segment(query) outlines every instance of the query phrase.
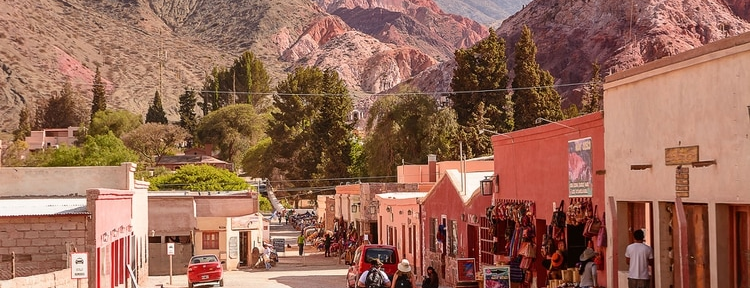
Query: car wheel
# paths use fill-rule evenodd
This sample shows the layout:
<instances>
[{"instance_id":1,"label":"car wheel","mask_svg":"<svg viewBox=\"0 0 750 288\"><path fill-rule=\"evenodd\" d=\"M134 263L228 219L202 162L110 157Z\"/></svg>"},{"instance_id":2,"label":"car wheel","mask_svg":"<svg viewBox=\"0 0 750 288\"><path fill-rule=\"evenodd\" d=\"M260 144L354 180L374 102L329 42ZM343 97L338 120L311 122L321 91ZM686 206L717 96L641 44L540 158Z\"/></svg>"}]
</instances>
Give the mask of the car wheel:
<instances>
[{"instance_id":1,"label":"car wheel","mask_svg":"<svg viewBox=\"0 0 750 288\"><path fill-rule=\"evenodd\" d=\"M224 287L224 282L222 278L219 282L219 286L221 287Z\"/></svg>"},{"instance_id":2,"label":"car wheel","mask_svg":"<svg viewBox=\"0 0 750 288\"><path fill-rule=\"evenodd\" d=\"M188 283L188 288L193 288L194 287L193 283Z\"/></svg>"}]
</instances>

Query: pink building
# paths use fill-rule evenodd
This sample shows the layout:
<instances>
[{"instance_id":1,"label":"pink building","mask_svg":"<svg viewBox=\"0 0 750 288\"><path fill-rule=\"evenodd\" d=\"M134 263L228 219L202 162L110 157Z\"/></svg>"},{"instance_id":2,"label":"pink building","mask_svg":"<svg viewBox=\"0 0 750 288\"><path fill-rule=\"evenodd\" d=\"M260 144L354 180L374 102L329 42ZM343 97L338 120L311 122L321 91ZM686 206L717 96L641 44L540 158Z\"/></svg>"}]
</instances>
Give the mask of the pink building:
<instances>
[{"instance_id":1,"label":"pink building","mask_svg":"<svg viewBox=\"0 0 750 288\"><path fill-rule=\"evenodd\" d=\"M134 180L135 163L124 163L120 166L96 167L62 167L50 168L28 167L0 168L0 234L3 239L0 243L0 258L4 259L11 254L16 254L16 275L9 276L24 277L22 283L36 287L74 287L76 282L71 277L71 253L87 253L85 259L88 287L116 287L132 281L144 285L149 267L146 255L148 218L147 183ZM10 271L9 267L0 266L0 283L7 281L11 287L20 283L18 278L12 279L3 273ZM58 277L61 270L63 275L67 273L67 277Z\"/></svg>"},{"instance_id":2,"label":"pink building","mask_svg":"<svg viewBox=\"0 0 750 288\"><path fill-rule=\"evenodd\" d=\"M376 195L376 201L379 202L377 216L378 214L378 227L380 236L377 243L392 245L396 246L402 259L408 259L412 265L415 273L419 274L422 269L422 253L421 249L422 229L422 224L419 217L421 208L420 203L421 199L428 194L425 192L400 192L396 193L385 193Z\"/></svg>"},{"instance_id":3,"label":"pink building","mask_svg":"<svg viewBox=\"0 0 750 288\"><path fill-rule=\"evenodd\" d=\"M457 170L447 170L422 201L422 211L420 220L423 224L421 253L423 255L421 275L426 273L426 268L430 266L434 267L441 279L441 283L450 286L456 286L459 281L458 276L459 271L458 260L473 257L476 261L479 257L479 240L480 220L486 213L486 208L491 205L492 197L481 195L480 186L480 181L493 175L492 171L462 173Z\"/></svg>"}]
</instances>

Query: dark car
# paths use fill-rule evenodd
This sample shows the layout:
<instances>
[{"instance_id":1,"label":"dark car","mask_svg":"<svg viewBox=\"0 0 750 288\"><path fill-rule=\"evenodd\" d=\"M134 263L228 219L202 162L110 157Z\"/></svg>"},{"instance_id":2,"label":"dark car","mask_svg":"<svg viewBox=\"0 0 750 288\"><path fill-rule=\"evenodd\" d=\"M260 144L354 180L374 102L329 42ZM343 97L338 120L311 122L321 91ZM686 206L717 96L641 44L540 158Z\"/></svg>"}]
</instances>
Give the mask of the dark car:
<instances>
[{"instance_id":1,"label":"dark car","mask_svg":"<svg viewBox=\"0 0 750 288\"><path fill-rule=\"evenodd\" d=\"M348 287L353 288L359 286L357 284L362 273L370 269L371 267L370 261L373 259L379 259L384 265L380 268L385 271L391 281L397 269L398 263L400 263L399 255L395 246L390 245L364 244L357 248L347 273L347 283Z\"/></svg>"},{"instance_id":2,"label":"dark car","mask_svg":"<svg viewBox=\"0 0 750 288\"><path fill-rule=\"evenodd\" d=\"M189 262L187 271L188 285L189 288L193 288L197 284L217 284L223 288L223 267L224 261L220 261L216 255L208 254L206 255L197 255L192 257Z\"/></svg>"}]
</instances>

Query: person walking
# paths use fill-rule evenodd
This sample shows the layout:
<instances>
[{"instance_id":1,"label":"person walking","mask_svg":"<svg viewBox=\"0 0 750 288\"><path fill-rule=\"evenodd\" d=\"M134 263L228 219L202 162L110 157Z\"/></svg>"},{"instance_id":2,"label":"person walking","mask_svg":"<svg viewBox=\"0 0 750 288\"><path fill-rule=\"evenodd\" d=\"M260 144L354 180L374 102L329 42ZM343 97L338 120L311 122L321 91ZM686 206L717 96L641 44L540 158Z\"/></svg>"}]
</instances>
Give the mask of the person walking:
<instances>
[{"instance_id":1,"label":"person walking","mask_svg":"<svg viewBox=\"0 0 750 288\"><path fill-rule=\"evenodd\" d=\"M304 232L298 236L297 241L299 248L299 256L302 256L303 254L303 253L305 242Z\"/></svg>"},{"instance_id":2,"label":"person walking","mask_svg":"<svg viewBox=\"0 0 750 288\"><path fill-rule=\"evenodd\" d=\"M329 257L331 256L330 253L332 241L332 236L331 238L330 234L326 233L325 236L324 244L325 252L325 257Z\"/></svg>"},{"instance_id":3,"label":"person walking","mask_svg":"<svg viewBox=\"0 0 750 288\"><path fill-rule=\"evenodd\" d=\"M650 287L650 271L649 266L653 264L653 251L651 247L644 243L645 235L643 230L640 229L633 232L634 243L628 245L625 252L626 262L629 267L628 278L628 288L646 288Z\"/></svg>"},{"instance_id":4,"label":"person walking","mask_svg":"<svg viewBox=\"0 0 750 288\"><path fill-rule=\"evenodd\" d=\"M581 275L579 287L584 288L592 288L597 287L597 269L596 265L593 260L596 256L596 252L592 248L588 247L584 251L580 256L579 259L581 261L579 269L579 275Z\"/></svg>"},{"instance_id":5,"label":"person walking","mask_svg":"<svg viewBox=\"0 0 750 288\"><path fill-rule=\"evenodd\" d=\"M435 270L431 265L427 269L427 274L424 278L423 282L422 283L422 288L438 288L439 286L439 278Z\"/></svg>"},{"instance_id":6,"label":"person walking","mask_svg":"<svg viewBox=\"0 0 750 288\"><path fill-rule=\"evenodd\" d=\"M392 283L391 288L413 288L415 281L414 276L412 272L410 262L406 259L404 259L397 265L398 271L394 274Z\"/></svg>"}]
</instances>

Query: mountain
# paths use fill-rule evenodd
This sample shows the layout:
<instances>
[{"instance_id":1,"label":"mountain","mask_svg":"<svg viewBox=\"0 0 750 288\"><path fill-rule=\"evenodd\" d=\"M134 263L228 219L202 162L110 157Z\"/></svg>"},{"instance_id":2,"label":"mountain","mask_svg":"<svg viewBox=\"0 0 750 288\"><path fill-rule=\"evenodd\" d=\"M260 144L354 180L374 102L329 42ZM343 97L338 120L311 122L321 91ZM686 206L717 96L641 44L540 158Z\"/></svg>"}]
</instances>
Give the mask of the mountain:
<instances>
[{"instance_id":1,"label":"mountain","mask_svg":"<svg viewBox=\"0 0 750 288\"><path fill-rule=\"evenodd\" d=\"M580 104L581 87L592 78L591 63L598 62L605 75L635 67L651 61L670 56L728 37L750 31L750 4L744 0L643 0L621 1L595 0L534 0L518 12L504 21L496 31L506 42L509 70L513 68L514 45L518 41L523 26L527 25L531 29L537 49L537 61L542 68L550 71L563 98L563 105ZM409 83L425 91L448 91L452 73L437 73L431 69L414 77ZM432 83L439 83L437 90Z\"/></svg>"},{"instance_id":2,"label":"mountain","mask_svg":"<svg viewBox=\"0 0 750 288\"><path fill-rule=\"evenodd\" d=\"M507 18L523 8L531 0L435 0L438 6L447 13L460 15L474 20L486 26L493 27L497 27Z\"/></svg>"},{"instance_id":3,"label":"mountain","mask_svg":"<svg viewBox=\"0 0 750 288\"><path fill-rule=\"evenodd\" d=\"M162 89L164 106L170 120L177 120L177 98L187 86L199 90L207 74L216 66L227 66L244 51L252 51L264 63L275 83L295 68L304 64L337 70L353 92L375 93L388 89L438 63L451 58L455 49L469 46L487 35L487 28L470 19L442 12L432 0L390 0L344 1L329 3L300 0L43 0L36 1L8 0L0 2L0 71L0 131L9 132L16 128L18 112L25 105L33 105L59 91L67 80L82 93L86 107L91 99L91 85L95 68L99 66L107 88L109 107L126 109L144 115L155 91Z\"/></svg>"}]
</instances>

